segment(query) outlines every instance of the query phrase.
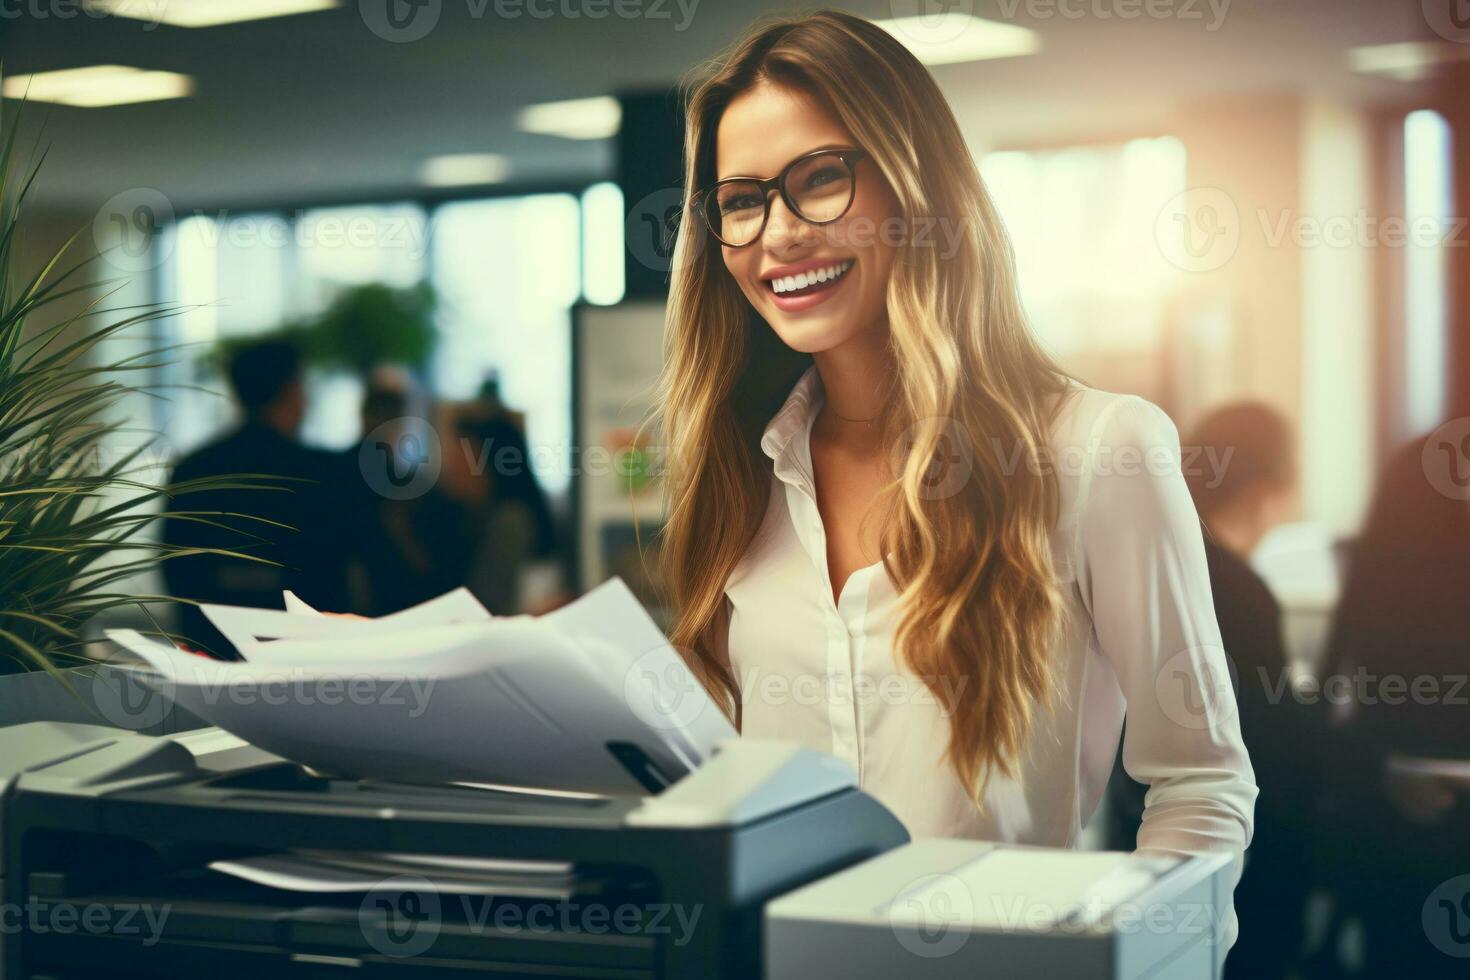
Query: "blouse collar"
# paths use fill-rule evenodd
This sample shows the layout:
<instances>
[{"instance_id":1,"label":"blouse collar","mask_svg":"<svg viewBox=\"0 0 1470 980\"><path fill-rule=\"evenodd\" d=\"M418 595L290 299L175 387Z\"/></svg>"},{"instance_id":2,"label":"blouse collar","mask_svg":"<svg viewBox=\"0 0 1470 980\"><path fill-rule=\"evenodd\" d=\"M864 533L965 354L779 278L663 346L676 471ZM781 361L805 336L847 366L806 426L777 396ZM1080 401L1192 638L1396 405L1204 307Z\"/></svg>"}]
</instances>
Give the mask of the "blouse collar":
<instances>
[{"instance_id":1,"label":"blouse collar","mask_svg":"<svg viewBox=\"0 0 1470 980\"><path fill-rule=\"evenodd\" d=\"M786 482L806 482L812 480L809 441L810 429L824 398L820 377L815 365L811 365L799 378L780 409L772 418L765 429L761 441L761 449L773 460L775 475Z\"/></svg>"}]
</instances>

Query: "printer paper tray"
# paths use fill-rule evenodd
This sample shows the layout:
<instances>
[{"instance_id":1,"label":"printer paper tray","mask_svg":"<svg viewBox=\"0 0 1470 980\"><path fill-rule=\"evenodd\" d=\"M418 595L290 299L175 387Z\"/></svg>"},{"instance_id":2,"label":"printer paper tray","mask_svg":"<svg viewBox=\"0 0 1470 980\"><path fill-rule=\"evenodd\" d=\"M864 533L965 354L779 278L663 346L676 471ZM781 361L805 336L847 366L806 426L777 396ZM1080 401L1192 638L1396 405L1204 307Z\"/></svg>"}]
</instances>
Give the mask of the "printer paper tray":
<instances>
[{"instance_id":1,"label":"printer paper tray","mask_svg":"<svg viewBox=\"0 0 1470 980\"><path fill-rule=\"evenodd\" d=\"M357 904L278 906L184 899L167 901L168 915L160 941L153 942L145 922L137 939L113 934L36 933L25 936L28 973L65 976L70 971L93 980L114 976L206 976L215 979L336 975L336 969L351 970L351 976L417 976L438 968L453 976L484 974L499 977L653 978L654 939L648 935L563 930L497 929L491 920L480 924L444 920L434 925L431 945L419 952L401 929L390 935L383 920L364 916ZM139 896L87 895L56 899L58 906L137 909Z\"/></svg>"},{"instance_id":2,"label":"printer paper tray","mask_svg":"<svg viewBox=\"0 0 1470 980\"><path fill-rule=\"evenodd\" d=\"M435 966L454 976L630 978L653 977L656 938L645 928L591 930L582 926L589 909L607 908L595 922L612 923L611 909L631 917L653 908L653 891L644 880L582 875L576 897L569 902L408 891L379 902L360 894L301 895L239 882L212 873L169 877L149 888L73 893L58 892L39 880L30 890L39 904L72 909L109 908L114 923L131 913L138 934L43 931L27 933L24 942L29 975L66 976L69 970L93 980L111 976L179 976L200 974L215 979L335 975L350 968L353 976L416 976ZM425 900L437 905L437 911L424 915ZM393 918L405 904L412 915ZM154 909L151 922L138 909ZM426 929L431 941L418 948Z\"/></svg>"}]
</instances>

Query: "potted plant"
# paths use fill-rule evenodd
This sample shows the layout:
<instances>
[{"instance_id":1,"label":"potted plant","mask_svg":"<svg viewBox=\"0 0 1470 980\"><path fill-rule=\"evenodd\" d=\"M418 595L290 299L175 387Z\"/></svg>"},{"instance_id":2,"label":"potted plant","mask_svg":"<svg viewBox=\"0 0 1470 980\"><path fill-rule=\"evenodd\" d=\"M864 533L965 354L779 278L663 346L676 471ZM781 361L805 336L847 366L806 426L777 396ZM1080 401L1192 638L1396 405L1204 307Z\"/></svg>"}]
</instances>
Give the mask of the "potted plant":
<instances>
[{"instance_id":1,"label":"potted plant","mask_svg":"<svg viewBox=\"0 0 1470 980\"><path fill-rule=\"evenodd\" d=\"M345 371L365 380L380 365L398 365L419 373L426 367L439 335L434 320L436 297L428 283L397 289L377 282L347 288L337 294L324 313L284 325L267 336L290 341L299 348L307 365L326 371ZM224 365L242 345L259 342L263 338L255 335L241 338L228 338L217 343L213 356L218 365Z\"/></svg>"},{"instance_id":2,"label":"potted plant","mask_svg":"<svg viewBox=\"0 0 1470 980\"><path fill-rule=\"evenodd\" d=\"M150 478L149 444L117 449L130 421L117 412L120 403L141 393L157 397L158 385L132 381L159 367L166 352L155 349L119 359L104 358L104 342L177 311L160 305L109 309L107 283L88 280L86 270L94 258L72 262L68 256L81 232L35 270L17 270L23 205L41 164L22 170L14 160L16 126L0 127L0 426L0 674L43 670L63 678L61 668L85 663L83 628L93 617L121 606L138 606L172 597L128 593L127 583L162 560L196 551L151 541L145 533L164 516L215 523L219 513L166 509L176 494L228 486L284 490L269 477L248 474L168 486ZM260 557L214 549L256 562ZM63 312L80 301L77 312Z\"/></svg>"}]
</instances>

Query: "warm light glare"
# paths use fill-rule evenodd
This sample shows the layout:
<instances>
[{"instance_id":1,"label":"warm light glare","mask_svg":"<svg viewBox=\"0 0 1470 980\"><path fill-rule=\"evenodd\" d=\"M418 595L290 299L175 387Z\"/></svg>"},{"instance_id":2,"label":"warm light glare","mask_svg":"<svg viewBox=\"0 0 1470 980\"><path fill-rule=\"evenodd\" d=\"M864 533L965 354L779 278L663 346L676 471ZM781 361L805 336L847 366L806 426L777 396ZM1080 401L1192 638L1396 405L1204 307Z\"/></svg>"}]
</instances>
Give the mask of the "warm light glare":
<instances>
[{"instance_id":1,"label":"warm light glare","mask_svg":"<svg viewBox=\"0 0 1470 980\"><path fill-rule=\"evenodd\" d=\"M190 76L164 71L152 71L120 65L97 65L84 68L59 70L5 78L3 84L3 95L8 98L81 107L111 106L184 97L192 94L194 81Z\"/></svg>"},{"instance_id":2,"label":"warm light glare","mask_svg":"<svg viewBox=\"0 0 1470 980\"><path fill-rule=\"evenodd\" d=\"M582 200L583 293L588 302L600 305L614 305L623 299L625 284L623 195L617 184L604 181L585 190Z\"/></svg>"},{"instance_id":3,"label":"warm light glare","mask_svg":"<svg viewBox=\"0 0 1470 980\"><path fill-rule=\"evenodd\" d=\"M340 0L85 0L85 8L115 16L180 27L197 28L313 12L334 8L340 5Z\"/></svg>"},{"instance_id":4,"label":"warm light glare","mask_svg":"<svg viewBox=\"0 0 1470 980\"><path fill-rule=\"evenodd\" d=\"M874 23L896 37L925 65L937 65L1013 57L1033 54L1040 50L1041 40L1037 32L1020 26L982 19L960 11L946 11L939 13L880 20Z\"/></svg>"},{"instance_id":5,"label":"warm light glare","mask_svg":"<svg viewBox=\"0 0 1470 980\"><path fill-rule=\"evenodd\" d=\"M1448 274L1444 241L1414 241L1405 250L1405 386L1409 430L1416 434L1436 427L1445 417L1448 390ZM1411 222L1431 222L1440 229L1453 227L1454 200L1451 131L1443 115L1422 109L1407 115L1404 125L1404 214Z\"/></svg>"},{"instance_id":6,"label":"warm light glare","mask_svg":"<svg viewBox=\"0 0 1470 980\"><path fill-rule=\"evenodd\" d=\"M604 139L616 135L621 125L621 107L615 98L604 96L547 103L525 107L518 113L517 124L523 131L572 139Z\"/></svg>"},{"instance_id":7,"label":"warm light glare","mask_svg":"<svg viewBox=\"0 0 1470 980\"><path fill-rule=\"evenodd\" d=\"M466 153L436 156L424 161L420 169L420 180L424 185L442 187L463 186L495 183L503 181L510 175L510 163L506 157L492 153Z\"/></svg>"},{"instance_id":8,"label":"warm light glare","mask_svg":"<svg viewBox=\"0 0 1470 980\"><path fill-rule=\"evenodd\" d=\"M1470 59L1470 53L1461 46L1420 42L1398 43L1356 47L1348 50L1349 63L1358 72L1383 75L1397 80L1409 82L1419 81L1432 76L1435 66L1449 62Z\"/></svg>"}]
</instances>

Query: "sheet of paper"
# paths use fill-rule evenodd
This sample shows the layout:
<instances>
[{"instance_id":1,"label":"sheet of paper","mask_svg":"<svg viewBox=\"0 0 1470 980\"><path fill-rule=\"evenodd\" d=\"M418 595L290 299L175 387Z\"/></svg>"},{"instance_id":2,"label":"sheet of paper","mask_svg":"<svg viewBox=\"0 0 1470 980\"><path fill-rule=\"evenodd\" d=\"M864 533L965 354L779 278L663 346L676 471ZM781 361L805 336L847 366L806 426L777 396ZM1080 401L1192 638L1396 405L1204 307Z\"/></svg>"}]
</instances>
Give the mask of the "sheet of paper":
<instances>
[{"instance_id":1,"label":"sheet of paper","mask_svg":"<svg viewBox=\"0 0 1470 980\"><path fill-rule=\"evenodd\" d=\"M409 853L377 852L346 852L354 856L419 867L425 866L488 873L543 874L571 874L575 865L570 862L516 860ZM341 852L301 852L306 855L319 857L324 854L341 854Z\"/></svg>"},{"instance_id":2,"label":"sheet of paper","mask_svg":"<svg viewBox=\"0 0 1470 980\"><path fill-rule=\"evenodd\" d=\"M737 736L734 728L621 578L611 578L568 605L539 618L575 641L634 708L635 713L649 726L666 732L700 763L709 757L718 743Z\"/></svg>"},{"instance_id":3,"label":"sheet of paper","mask_svg":"<svg viewBox=\"0 0 1470 980\"><path fill-rule=\"evenodd\" d=\"M339 636L310 639L283 639L257 643L250 648L245 662L279 667L320 666L348 667L359 670L390 667L397 661L434 656L443 651L464 647L472 649L475 640L486 633L488 623L465 623L409 630L397 630L378 634Z\"/></svg>"},{"instance_id":4,"label":"sheet of paper","mask_svg":"<svg viewBox=\"0 0 1470 980\"><path fill-rule=\"evenodd\" d=\"M432 627L491 621L494 617L466 588L462 587L399 612L376 618L360 618L322 615L288 592L286 597L287 607L285 611L202 603L200 609L209 621L247 658L264 643L287 639L305 639L331 637L368 636ZM299 603L301 609L293 610L291 605Z\"/></svg>"},{"instance_id":5,"label":"sheet of paper","mask_svg":"<svg viewBox=\"0 0 1470 980\"><path fill-rule=\"evenodd\" d=\"M199 716L266 750L332 775L415 783L482 782L606 794L649 793L609 746L621 743L638 748L670 780L677 780L693 768L679 742L641 719L627 699L613 694L604 677L592 672L580 648L550 625L526 616L440 630L465 630L462 641L427 652L342 664L276 664L216 661L183 652L128 630L109 630L107 636L144 659L155 671L141 677ZM392 638L361 639L363 646Z\"/></svg>"},{"instance_id":6,"label":"sheet of paper","mask_svg":"<svg viewBox=\"0 0 1470 980\"><path fill-rule=\"evenodd\" d=\"M990 852L903 893L881 911L902 922L935 907L960 908L964 913L960 928L1016 930L1021 929L1045 929L1073 918L1093 919L1148 887L1156 877L1130 854L1121 852L1084 852L1038 849L1002 849Z\"/></svg>"},{"instance_id":7,"label":"sheet of paper","mask_svg":"<svg viewBox=\"0 0 1470 980\"><path fill-rule=\"evenodd\" d=\"M301 599L292 590L283 590L284 608L288 612L299 614L314 614L318 612L315 609Z\"/></svg>"},{"instance_id":8,"label":"sheet of paper","mask_svg":"<svg viewBox=\"0 0 1470 980\"><path fill-rule=\"evenodd\" d=\"M575 880L570 874L550 877L520 873L460 873L453 867L379 866L363 861L315 859L293 854L274 854L254 857L215 861L208 864L209 869L270 888L319 894L402 890L403 882L394 880L402 875L414 875L426 879L440 892L565 900L575 893Z\"/></svg>"}]
</instances>

